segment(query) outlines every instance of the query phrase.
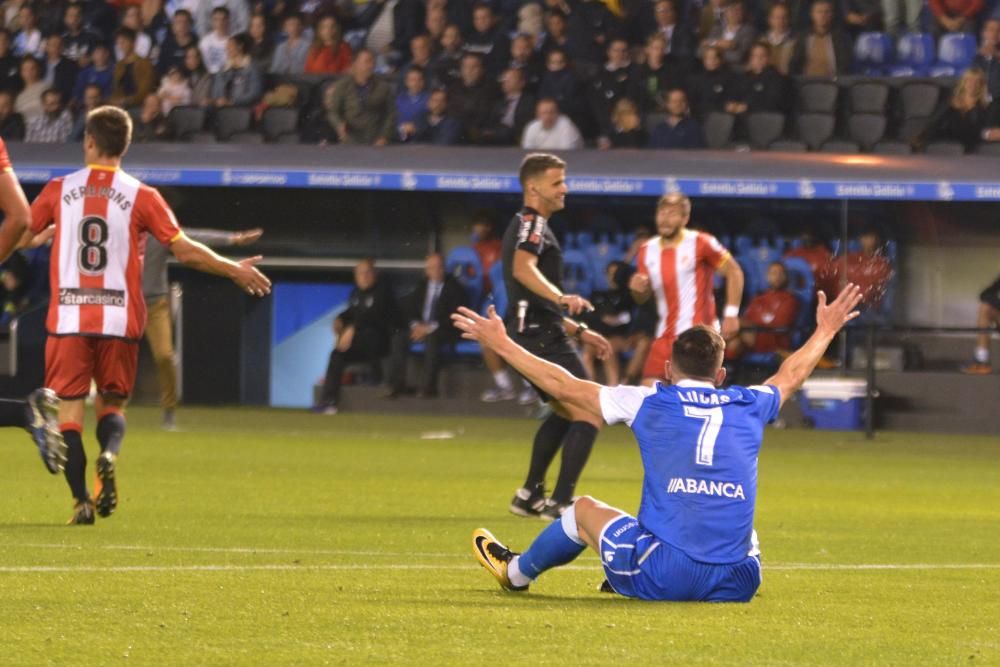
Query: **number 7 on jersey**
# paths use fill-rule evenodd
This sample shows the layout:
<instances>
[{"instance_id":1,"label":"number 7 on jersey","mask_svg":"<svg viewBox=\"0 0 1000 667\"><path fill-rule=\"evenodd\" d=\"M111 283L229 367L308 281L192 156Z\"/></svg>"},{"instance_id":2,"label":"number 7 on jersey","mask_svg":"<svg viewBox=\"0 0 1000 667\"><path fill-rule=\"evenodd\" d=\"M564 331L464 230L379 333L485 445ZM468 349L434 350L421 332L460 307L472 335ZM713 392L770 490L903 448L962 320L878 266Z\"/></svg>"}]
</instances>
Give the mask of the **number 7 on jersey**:
<instances>
[{"instance_id":1,"label":"number 7 on jersey","mask_svg":"<svg viewBox=\"0 0 1000 667\"><path fill-rule=\"evenodd\" d=\"M696 456L696 464L709 466L713 464L715 446L723 421L723 413L721 407L706 408L684 405L684 412L685 416L701 420L702 424L697 443Z\"/></svg>"}]
</instances>

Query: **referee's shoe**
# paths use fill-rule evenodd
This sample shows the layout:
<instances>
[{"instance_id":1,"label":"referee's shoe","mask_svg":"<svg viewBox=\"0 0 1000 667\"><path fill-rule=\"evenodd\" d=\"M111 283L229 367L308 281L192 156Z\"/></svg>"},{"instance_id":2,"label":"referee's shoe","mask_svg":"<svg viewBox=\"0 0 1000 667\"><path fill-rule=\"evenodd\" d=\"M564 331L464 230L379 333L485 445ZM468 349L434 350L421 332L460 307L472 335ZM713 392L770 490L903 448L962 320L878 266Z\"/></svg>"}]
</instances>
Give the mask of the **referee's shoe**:
<instances>
[{"instance_id":1,"label":"referee's shoe","mask_svg":"<svg viewBox=\"0 0 1000 667\"><path fill-rule=\"evenodd\" d=\"M528 585L516 586L511 583L507 571L508 565L516 554L501 543L485 528L478 528L473 533L473 551L478 561L497 581L504 590L517 592L528 590Z\"/></svg>"}]
</instances>

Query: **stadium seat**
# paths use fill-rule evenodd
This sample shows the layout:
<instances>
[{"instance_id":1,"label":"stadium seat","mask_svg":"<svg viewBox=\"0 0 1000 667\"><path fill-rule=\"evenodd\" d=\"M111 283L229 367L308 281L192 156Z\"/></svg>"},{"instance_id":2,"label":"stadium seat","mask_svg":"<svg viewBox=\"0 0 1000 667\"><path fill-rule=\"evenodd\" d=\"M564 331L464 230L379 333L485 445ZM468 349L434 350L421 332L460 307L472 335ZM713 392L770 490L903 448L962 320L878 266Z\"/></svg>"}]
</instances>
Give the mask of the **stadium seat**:
<instances>
[{"instance_id":1,"label":"stadium seat","mask_svg":"<svg viewBox=\"0 0 1000 667\"><path fill-rule=\"evenodd\" d=\"M735 123L735 115L722 112L712 112L706 115L704 126L704 132L706 144L709 148L716 149L723 149L729 147L731 140Z\"/></svg>"},{"instance_id":2,"label":"stadium seat","mask_svg":"<svg viewBox=\"0 0 1000 667\"><path fill-rule=\"evenodd\" d=\"M576 245L573 247L576 249L582 250L595 242L594 233L584 230L578 232L575 236L575 241Z\"/></svg>"},{"instance_id":3,"label":"stadium seat","mask_svg":"<svg viewBox=\"0 0 1000 667\"><path fill-rule=\"evenodd\" d=\"M450 251L446 258L445 264L446 272L456 278L462 285L466 292L470 307L477 310L483 297L483 290L485 282L482 266L479 256L472 247L465 246L459 246Z\"/></svg>"},{"instance_id":4,"label":"stadium seat","mask_svg":"<svg viewBox=\"0 0 1000 667\"><path fill-rule=\"evenodd\" d=\"M252 113L250 108L244 107L224 107L216 110L214 118L215 124L216 134L219 140L225 142L230 140L235 134L244 132L250 129L252 118Z\"/></svg>"},{"instance_id":5,"label":"stadium seat","mask_svg":"<svg viewBox=\"0 0 1000 667\"><path fill-rule=\"evenodd\" d=\"M977 155L981 155L995 157L1000 157L1000 143L992 142L987 142L979 145L975 151Z\"/></svg>"},{"instance_id":6,"label":"stadium seat","mask_svg":"<svg viewBox=\"0 0 1000 667\"><path fill-rule=\"evenodd\" d=\"M907 155L912 154L913 150L910 144L900 141L880 141L875 144L872 149L873 153L881 155Z\"/></svg>"},{"instance_id":7,"label":"stadium seat","mask_svg":"<svg viewBox=\"0 0 1000 667\"><path fill-rule=\"evenodd\" d=\"M886 118L882 114L868 113L854 113L848 119L848 136L850 140L859 144L864 151L871 151L874 145L884 137L887 124Z\"/></svg>"},{"instance_id":8,"label":"stadium seat","mask_svg":"<svg viewBox=\"0 0 1000 667\"><path fill-rule=\"evenodd\" d=\"M827 113L801 113L796 119L796 127L799 140L805 143L810 150L816 151L833 136L835 125L834 115Z\"/></svg>"},{"instance_id":9,"label":"stadium seat","mask_svg":"<svg viewBox=\"0 0 1000 667\"><path fill-rule=\"evenodd\" d=\"M839 91L838 87L835 83L824 81L807 81L800 85L797 98L799 103L799 113L814 113L831 114L835 113Z\"/></svg>"},{"instance_id":10,"label":"stadium seat","mask_svg":"<svg viewBox=\"0 0 1000 667\"><path fill-rule=\"evenodd\" d=\"M747 120L750 144L753 149L760 150L765 150L774 142L781 138L784 130L785 117L782 113L762 112L749 114Z\"/></svg>"},{"instance_id":11,"label":"stadium seat","mask_svg":"<svg viewBox=\"0 0 1000 667\"><path fill-rule=\"evenodd\" d=\"M563 289L565 293L581 295L588 298L593 290L593 280L594 270L585 253L579 250L566 250L563 254Z\"/></svg>"},{"instance_id":12,"label":"stadium seat","mask_svg":"<svg viewBox=\"0 0 1000 667\"><path fill-rule=\"evenodd\" d=\"M900 88L899 97L903 119L931 117L938 105L942 90L937 84L925 82L910 82L905 84Z\"/></svg>"},{"instance_id":13,"label":"stadium seat","mask_svg":"<svg viewBox=\"0 0 1000 667\"><path fill-rule=\"evenodd\" d=\"M268 142L279 142L282 136L290 134L297 137L297 130L299 119L299 112L297 108L283 107L272 107L265 111L261 120L261 128L265 137Z\"/></svg>"},{"instance_id":14,"label":"stadium seat","mask_svg":"<svg viewBox=\"0 0 1000 667\"><path fill-rule=\"evenodd\" d=\"M624 255L623 249L606 237L605 238L583 249L593 268L593 289L603 291L609 288L607 281L606 268L610 262L621 260Z\"/></svg>"},{"instance_id":15,"label":"stadium seat","mask_svg":"<svg viewBox=\"0 0 1000 667\"><path fill-rule=\"evenodd\" d=\"M217 138L214 133L207 131L198 131L186 135L183 141L191 143L198 143L202 144L207 143L217 143Z\"/></svg>"},{"instance_id":16,"label":"stadium seat","mask_svg":"<svg viewBox=\"0 0 1000 667\"><path fill-rule=\"evenodd\" d=\"M206 114L204 108L193 106L177 106L172 109L168 115L167 120L171 135L176 139L182 141L187 141L191 135L202 131L204 127Z\"/></svg>"},{"instance_id":17,"label":"stadium seat","mask_svg":"<svg viewBox=\"0 0 1000 667\"><path fill-rule=\"evenodd\" d=\"M855 44L855 65L858 73L870 76L877 76L883 74L885 67L893 61L893 47L891 38L888 34L881 32L865 32L858 35Z\"/></svg>"},{"instance_id":18,"label":"stadium seat","mask_svg":"<svg viewBox=\"0 0 1000 667\"><path fill-rule=\"evenodd\" d=\"M850 112L856 114L860 113L871 114L884 114L888 105L890 88L886 83L881 81L859 81L850 86L848 92Z\"/></svg>"},{"instance_id":19,"label":"stadium seat","mask_svg":"<svg viewBox=\"0 0 1000 667\"><path fill-rule=\"evenodd\" d=\"M491 266L488 276L493 289L491 291L493 304L497 312L502 318L506 316L508 305L508 297L505 285L503 267L502 262L498 261Z\"/></svg>"},{"instance_id":20,"label":"stadium seat","mask_svg":"<svg viewBox=\"0 0 1000 667\"><path fill-rule=\"evenodd\" d=\"M297 144L301 142L301 138L298 132L293 132L289 133L285 133L280 135L276 138L275 143L282 144Z\"/></svg>"},{"instance_id":21,"label":"stadium seat","mask_svg":"<svg viewBox=\"0 0 1000 667\"><path fill-rule=\"evenodd\" d=\"M832 140L824 143L819 152L827 153L842 154L847 154L858 153L860 150L860 146L856 143L851 141L837 140Z\"/></svg>"},{"instance_id":22,"label":"stadium seat","mask_svg":"<svg viewBox=\"0 0 1000 667\"><path fill-rule=\"evenodd\" d=\"M807 152L808 148L805 143L799 141L782 139L771 143L768 148L769 151L778 152L785 152L800 153Z\"/></svg>"},{"instance_id":23,"label":"stadium seat","mask_svg":"<svg viewBox=\"0 0 1000 667\"><path fill-rule=\"evenodd\" d=\"M926 145L924 152L931 155L946 156L959 156L965 153L964 147L961 143L950 141L939 141L937 142L931 142Z\"/></svg>"},{"instance_id":24,"label":"stadium seat","mask_svg":"<svg viewBox=\"0 0 1000 667\"><path fill-rule=\"evenodd\" d=\"M777 244L773 245L763 243L747 248L738 242L737 247L737 259L744 271L745 277L745 291L752 296L767 290L767 283L766 276L769 265L774 262L782 259L782 250Z\"/></svg>"},{"instance_id":25,"label":"stadium seat","mask_svg":"<svg viewBox=\"0 0 1000 667\"><path fill-rule=\"evenodd\" d=\"M961 32L963 33L949 33L942 36L938 43L937 58L934 67L950 67L959 72L969 67L972 63L977 51L977 44L976 39L972 34Z\"/></svg>"},{"instance_id":26,"label":"stadium seat","mask_svg":"<svg viewBox=\"0 0 1000 667\"><path fill-rule=\"evenodd\" d=\"M260 144L264 143L264 136L258 132L250 131L246 131L242 132L238 132L229 137L229 143L252 144Z\"/></svg>"},{"instance_id":27,"label":"stadium seat","mask_svg":"<svg viewBox=\"0 0 1000 667\"><path fill-rule=\"evenodd\" d=\"M907 33L899 38L896 48L896 58L897 66L911 67L916 75L922 74L935 59L934 38L928 33Z\"/></svg>"},{"instance_id":28,"label":"stadium seat","mask_svg":"<svg viewBox=\"0 0 1000 667\"><path fill-rule=\"evenodd\" d=\"M917 139L925 130L930 120L930 117L911 117L903 120L897 132L897 138L902 142L910 143Z\"/></svg>"}]
</instances>

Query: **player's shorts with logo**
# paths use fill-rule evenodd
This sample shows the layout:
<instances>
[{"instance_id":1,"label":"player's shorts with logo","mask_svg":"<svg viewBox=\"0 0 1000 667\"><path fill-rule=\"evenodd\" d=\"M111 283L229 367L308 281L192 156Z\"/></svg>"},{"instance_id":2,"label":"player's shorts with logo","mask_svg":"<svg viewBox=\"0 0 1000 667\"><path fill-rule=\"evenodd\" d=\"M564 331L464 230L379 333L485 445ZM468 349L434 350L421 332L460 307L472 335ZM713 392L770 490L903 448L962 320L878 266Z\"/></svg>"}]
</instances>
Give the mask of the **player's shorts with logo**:
<instances>
[{"instance_id":1,"label":"player's shorts with logo","mask_svg":"<svg viewBox=\"0 0 1000 667\"><path fill-rule=\"evenodd\" d=\"M127 398L132 392L135 380L139 347L137 342L121 338L72 335L62 336L49 335L46 345L46 362L45 385L55 391L61 399L72 400L86 397L90 392L91 379L95 380L99 394Z\"/></svg>"},{"instance_id":2,"label":"player's shorts with logo","mask_svg":"<svg viewBox=\"0 0 1000 667\"><path fill-rule=\"evenodd\" d=\"M600 547L601 558L607 580L615 591L624 596L650 600L673 601L749 602L761 584L761 565L759 555L749 556L739 562L731 564L712 564L695 561L679 550L661 541L643 528L637 519L628 515L622 515L607 524L601 534Z\"/></svg>"}]
</instances>

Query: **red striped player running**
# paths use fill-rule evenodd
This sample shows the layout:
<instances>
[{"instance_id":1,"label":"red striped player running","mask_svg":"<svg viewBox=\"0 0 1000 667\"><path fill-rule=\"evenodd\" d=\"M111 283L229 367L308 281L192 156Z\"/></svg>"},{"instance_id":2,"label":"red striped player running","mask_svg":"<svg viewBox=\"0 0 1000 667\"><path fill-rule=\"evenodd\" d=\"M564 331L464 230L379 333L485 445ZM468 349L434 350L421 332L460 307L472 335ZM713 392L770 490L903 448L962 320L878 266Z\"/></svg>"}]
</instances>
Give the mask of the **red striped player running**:
<instances>
[{"instance_id":1,"label":"red striped player running","mask_svg":"<svg viewBox=\"0 0 1000 667\"><path fill-rule=\"evenodd\" d=\"M270 293L270 281L254 267L260 256L234 262L185 237L173 213L158 191L145 185L119 168L130 141L132 125L127 112L107 105L88 113L83 144L87 168L49 182L32 205L32 234L54 233L51 264L51 296L47 324L49 337L46 348L46 384L60 396L59 421L68 450L65 474L76 504L70 524L93 524L95 512L105 518L117 508L116 462L125 432L123 409L134 384L138 351L146 321L146 309L142 289L143 256L148 233L165 246L186 266L228 278L254 297ZM85 477L86 460L81 435L84 417L84 400L94 379L99 393L95 403L98 420L96 435L102 451L95 464L97 479L94 498L88 492Z\"/></svg>"},{"instance_id":2,"label":"red striped player running","mask_svg":"<svg viewBox=\"0 0 1000 667\"><path fill-rule=\"evenodd\" d=\"M726 303L721 331L723 338L729 340L739 333L739 311L744 283L743 271L729 252L710 234L686 229L691 214L691 202L683 193L671 193L661 197L657 204L656 221L658 234L642 245L637 256L638 271L630 280L630 288L636 301L641 304L654 295L656 299L659 319L656 334L644 367L643 376L647 384L663 379L665 364L669 361L673 342L680 333L700 323L720 330L713 291L714 271L718 271L726 278Z\"/></svg>"}]
</instances>

